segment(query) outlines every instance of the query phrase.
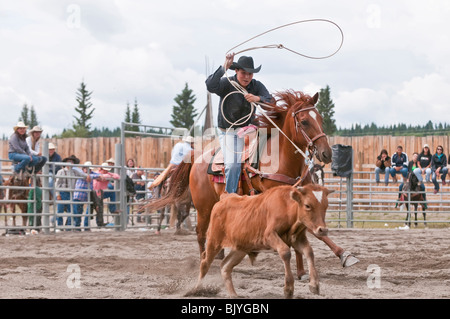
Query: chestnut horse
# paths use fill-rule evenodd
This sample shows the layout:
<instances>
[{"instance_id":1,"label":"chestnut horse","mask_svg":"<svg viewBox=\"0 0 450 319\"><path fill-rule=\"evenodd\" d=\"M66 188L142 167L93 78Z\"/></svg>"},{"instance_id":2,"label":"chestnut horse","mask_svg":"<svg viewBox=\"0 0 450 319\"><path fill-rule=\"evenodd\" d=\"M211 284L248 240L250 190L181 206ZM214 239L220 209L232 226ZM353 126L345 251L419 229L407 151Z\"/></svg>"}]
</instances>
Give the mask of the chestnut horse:
<instances>
[{"instance_id":1,"label":"chestnut horse","mask_svg":"<svg viewBox=\"0 0 450 319\"><path fill-rule=\"evenodd\" d=\"M323 119L315 107L318 97L318 92L312 97L301 92L289 90L275 94L276 101L269 106L263 106L265 113L271 120L262 115L258 115L259 127L271 129L276 125L286 136L279 136L278 167L275 172L264 174L270 168L270 164L259 164L259 173L251 177L251 186L259 192L263 192L268 189L280 185L293 184L300 180L303 185L311 182L308 167L303 156L299 155L297 149L291 142L302 150L308 149L310 154L316 156L319 161L330 164L332 157L332 152L322 128ZM205 249L206 234L208 227L213 206L219 201L220 195L225 191L225 185L213 182L211 176L207 173L209 162L194 157L194 152L191 152L190 159L186 158L173 172L171 178L171 186L166 196L156 201L150 202L146 205L152 209L158 209L168 203L175 201L190 189L193 202L197 210L197 223L196 232L201 255ZM330 247L334 254L340 258L342 266L350 266L359 261L350 254L336 244L327 236L317 237ZM303 267L302 255L296 252L297 264L297 274L299 278L306 273ZM268 140L264 147L264 154L271 154L272 143L268 142L273 136L268 136ZM243 193L248 194L250 190L248 184L242 183Z\"/></svg>"},{"instance_id":2,"label":"chestnut horse","mask_svg":"<svg viewBox=\"0 0 450 319\"><path fill-rule=\"evenodd\" d=\"M16 176L11 176L3 185L9 187L8 192L8 196L7 200L28 200L29 189L24 188L29 187L30 183L30 177L28 173L24 172L23 179L17 179ZM9 204L11 208L12 213L16 214L16 204L20 209L22 214L25 214L27 213L27 202L21 203L11 203ZM22 222L22 226L27 226L28 216L22 215ZM13 226L16 226L16 216L13 216ZM5 226L8 226L7 218L5 218Z\"/></svg>"}]
</instances>

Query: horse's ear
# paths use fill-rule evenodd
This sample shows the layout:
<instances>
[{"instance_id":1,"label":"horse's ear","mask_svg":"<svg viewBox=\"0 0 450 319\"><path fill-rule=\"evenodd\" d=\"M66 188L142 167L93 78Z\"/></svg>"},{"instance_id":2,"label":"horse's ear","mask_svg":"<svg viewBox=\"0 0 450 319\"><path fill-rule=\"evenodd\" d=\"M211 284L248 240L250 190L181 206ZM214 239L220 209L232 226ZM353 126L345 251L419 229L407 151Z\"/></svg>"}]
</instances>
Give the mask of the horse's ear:
<instances>
[{"instance_id":1,"label":"horse's ear","mask_svg":"<svg viewBox=\"0 0 450 319\"><path fill-rule=\"evenodd\" d=\"M312 98L312 99L314 106L317 102L319 98L319 93L317 92Z\"/></svg>"}]
</instances>

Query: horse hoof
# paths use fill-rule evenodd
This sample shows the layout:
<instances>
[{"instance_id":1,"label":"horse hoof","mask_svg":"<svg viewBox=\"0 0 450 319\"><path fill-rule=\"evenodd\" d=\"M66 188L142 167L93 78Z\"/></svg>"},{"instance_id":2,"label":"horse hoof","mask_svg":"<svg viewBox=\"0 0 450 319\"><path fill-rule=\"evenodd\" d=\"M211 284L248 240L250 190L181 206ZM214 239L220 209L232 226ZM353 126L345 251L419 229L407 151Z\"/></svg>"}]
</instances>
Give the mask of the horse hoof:
<instances>
[{"instance_id":1,"label":"horse hoof","mask_svg":"<svg viewBox=\"0 0 450 319\"><path fill-rule=\"evenodd\" d=\"M301 276L300 275L298 279L301 281L309 281L310 277L309 274L305 274Z\"/></svg>"},{"instance_id":2,"label":"horse hoof","mask_svg":"<svg viewBox=\"0 0 450 319\"><path fill-rule=\"evenodd\" d=\"M358 260L352 253L348 252L345 252L340 256L342 268L343 267L349 267L359 262L359 258Z\"/></svg>"},{"instance_id":3,"label":"horse hoof","mask_svg":"<svg viewBox=\"0 0 450 319\"><path fill-rule=\"evenodd\" d=\"M319 287L320 286L309 286L309 289L311 293L318 295L320 294Z\"/></svg>"}]
</instances>

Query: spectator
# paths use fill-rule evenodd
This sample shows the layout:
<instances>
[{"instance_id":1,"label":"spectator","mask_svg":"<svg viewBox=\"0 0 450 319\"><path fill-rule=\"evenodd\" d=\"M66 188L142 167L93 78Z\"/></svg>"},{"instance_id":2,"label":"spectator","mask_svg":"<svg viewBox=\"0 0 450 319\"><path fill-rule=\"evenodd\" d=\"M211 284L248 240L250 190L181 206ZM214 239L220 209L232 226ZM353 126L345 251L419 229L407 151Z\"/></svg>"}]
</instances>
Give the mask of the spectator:
<instances>
[{"instance_id":1,"label":"spectator","mask_svg":"<svg viewBox=\"0 0 450 319\"><path fill-rule=\"evenodd\" d=\"M389 176L391 163L391 159L388 155L388 153L386 149L382 149L380 154L377 158L376 162L375 175L376 183L380 183L380 173L384 173L385 175L385 184L387 187L389 180Z\"/></svg>"},{"instance_id":2,"label":"spectator","mask_svg":"<svg viewBox=\"0 0 450 319\"><path fill-rule=\"evenodd\" d=\"M79 215L83 214L84 203L88 202L89 193L91 193L93 189L93 180L102 178L101 174L95 172L91 172L89 166L93 164L89 161L84 163L85 167L82 168L83 172L89 175L90 181L83 178L77 179L75 185L76 190L73 195L73 201L81 203L73 203L73 213ZM74 224L77 228L74 230L80 231L81 221L81 216L79 217L74 217ZM89 215L84 220L84 224L85 230L89 230ZM90 203L88 203L87 207L87 214L89 214ZM92 198L90 198L90 199L92 203Z\"/></svg>"},{"instance_id":3,"label":"spectator","mask_svg":"<svg viewBox=\"0 0 450 319\"><path fill-rule=\"evenodd\" d=\"M34 215L29 217L29 226L33 226L40 227L41 225L41 216L36 216L36 224L34 223L34 219L35 213L37 214L41 214L42 212L42 192L40 180L39 178L32 178L31 181L31 186L34 186L34 188L30 189L28 195L28 200L33 201L35 201L33 202L28 202L27 205L27 213L32 214ZM33 185L33 180L35 180L37 185ZM34 202L36 203L36 209L34 206ZM39 227L35 230L40 231Z\"/></svg>"},{"instance_id":4,"label":"spectator","mask_svg":"<svg viewBox=\"0 0 450 319\"><path fill-rule=\"evenodd\" d=\"M109 197L109 201L108 208L110 213L117 213L116 204L113 203L116 201L116 193L114 190L114 186L112 182L109 182L107 186L108 186L107 189L111 191L104 191L103 195L103 199L108 199ZM115 165L115 161L112 157L105 162L110 166L114 166Z\"/></svg>"},{"instance_id":5,"label":"spectator","mask_svg":"<svg viewBox=\"0 0 450 319\"><path fill-rule=\"evenodd\" d=\"M409 174L409 173L413 173L417 176L414 172L415 172L419 165L419 159L418 161L419 155L417 152L414 152L412 158L412 159L408 164L408 176ZM423 196L425 203L426 201L425 186L422 181L424 180L419 179L419 184L422 192L424 192ZM402 182L399 187L399 192L402 192L403 187L404 183ZM422 176L419 177L422 178Z\"/></svg>"},{"instance_id":6,"label":"spectator","mask_svg":"<svg viewBox=\"0 0 450 319\"><path fill-rule=\"evenodd\" d=\"M103 217L103 207L104 203L103 202L104 198L103 195L103 191L108 188L109 181L103 178L112 178L117 180L121 178L118 174L110 172L112 167L107 163L102 163L99 173L103 175L102 180L96 179L94 180L93 185L94 192L93 193L94 208L96 211L96 220L97 226L101 227L106 226Z\"/></svg>"},{"instance_id":7,"label":"spectator","mask_svg":"<svg viewBox=\"0 0 450 319\"><path fill-rule=\"evenodd\" d=\"M135 185L136 194L135 198L138 200L144 199L145 197L145 173L143 169L142 168L138 168L136 172L131 177Z\"/></svg>"},{"instance_id":8,"label":"spectator","mask_svg":"<svg viewBox=\"0 0 450 319\"><path fill-rule=\"evenodd\" d=\"M436 149L436 153L432 156L431 164L432 176L432 181L435 187L434 192L435 195L439 190L439 184L437 180L440 177L442 181L442 185L445 187L446 183L445 179L448 172L447 165L447 158L444 152L442 145L438 145Z\"/></svg>"},{"instance_id":9,"label":"spectator","mask_svg":"<svg viewBox=\"0 0 450 319\"><path fill-rule=\"evenodd\" d=\"M134 159L131 158L127 160L127 169L126 174L131 178L136 171L135 167L136 164Z\"/></svg>"},{"instance_id":10,"label":"spectator","mask_svg":"<svg viewBox=\"0 0 450 319\"><path fill-rule=\"evenodd\" d=\"M132 179L134 183L134 187L136 191L136 195L135 197L136 201L141 201L145 199L145 173L143 169L142 168L138 168L136 172L132 175L131 179ZM139 215L136 222L141 222L141 219Z\"/></svg>"},{"instance_id":11,"label":"spectator","mask_svg":"<svg viewBox=\"0 0 450 319\"><path fill-rule=\"evenodd\" d=\"M18 122L16 126L14 126L14 133L10 136L9 141L9 145L8 156L11 161L19 163L14 167L14 175L17 179L22 180L23 173L27 166L34 167L34 172L39 172L45 164L47 160L47 157L32 155L31 151L26 141L26 131L28 127L22 122Z\"/></svg>"},{"instance_id":12,"label":"spectator","mask_svg":"<svg viewBox=\"0 0 450 319\"><path fill-rule=\"evenodd\" d=\"M428 143L423 146L422 152L419 154L418 159L418 168L415 169L414 172L420 182L423 182L423 178L422 175L425 174L426 178L426 182L430 182L431 170L431 161L432 157Z\"/></svg>"},{"instance_id":13,"label":"spectator","mask_svg":"<svg viewBox=\"0 0 450 319\"><path fill-rule=\"evenodd\" d=\"M408 158L407 154L403 152L403 148L402 146L398 146L397 148L397 152L392 155L391 160L391 164L390 173L393 179L394 184L396 181L397 183L397 179L396 174L402 174L403 177L406 178L408 173Z\"/></svg>"},{"instance_id":14,"label":"spectator","mask_svg":"<svg viewBox=\"0 0 450 319\"><path fill-rule=\"evenodd\" d=\"M42 153L40 149L40 138L43 131L39 126L35 126L29 131L29 135L26 139L26 141L29 147L32 154L38 156L42 156Z\"/></svg>"},{"instance_id":15,"label":"spectator","mask_svg":"<svg viewBox=\"0 0 450 319\"><path fill-rule=\"evenodd\" d=\"M49 143L48 147L49 151L49 162L57 163L62 162L62 158L56 151L56 147L53 143ZM59 165L49 165L49 173L55 176L62 167Z\"/></svg>"},{"instance_id":16,"label":"spectator","mask_svg":"<svg viewBox=\"0 0 450 319\"><path fill-rule=\"evenodd\" d=\"M76 176L87 179L88 182L90 182L90 178L88 174L77 168L73 168L69 164L57 172L56 177L56 197L58 201L70 201L72 196L71 197L71 192L75 187L76 180L72 177L76 177ZM57 213L64 213L64 211L71 212L71 204L67 203L57 203ZM80 160L76 156L72 155L64 159L63 158L63 162L70 164L79 164ZM57 225L62 227L63 223L63 218L58 216L57 221ZM68 217L65 224L67 226L71 226L71 217Z\"/></svg>"},{"instance_id":17,"label":"spectator","mask_svg":"<svg viewBox=\"0 0 450 319\"><path fill-rule=\"evenodd\" d=\"M59 165L49 165L49 184L51 197L54 198L54 189L53 191L54 183L54 178L58 172L62 167ZM54 162L52 163L57 163L62 162L62 158L61 157L56 151L56 147L53 143L49 143L48 145L49 153L49 163Z\"/></svg>"}]
</instances>

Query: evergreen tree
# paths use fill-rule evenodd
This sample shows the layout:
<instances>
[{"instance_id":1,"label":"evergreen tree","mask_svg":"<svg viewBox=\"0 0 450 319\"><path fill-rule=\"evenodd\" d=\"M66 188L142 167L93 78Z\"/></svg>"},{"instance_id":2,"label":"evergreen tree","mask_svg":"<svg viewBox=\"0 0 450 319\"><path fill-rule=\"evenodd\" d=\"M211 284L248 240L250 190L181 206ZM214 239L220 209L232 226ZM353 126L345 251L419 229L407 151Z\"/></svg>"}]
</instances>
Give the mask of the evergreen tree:
<instances>
[{"instance_id":1,"label":"evergreen tree","mask_svg":"<svg viewBox=\"0 0 450 319\"><path fill-rule=\"evenodd\" d=\"M196 100L196 98L191 89L190 90L186 82L185 87L181 93L177 95L174 99L177 105L173 105L172 116L172 120L169 122L175 127L185 128L189 129L194 123L194 118L198 115L194 108L194 104Z\"/></svg>"},{"instance_id":2,"label":"evergreen tree","mask_svg":"<svg viewBox=\"0 0 450 319\"><path fill-rule=\"evenodd\" d=\"M34 106L28 107L29 106L25 103L23 107L21 112L21 116L19 117L19 121L25 122L23 123L31 128L35 126L39 125L39 123L37 119L37 115L35 111Z\"/></svg>"},{"instance_id":3,"label":"evergreen tree","mask_svg":"<svg viewBox=\"0 0 450 319\"><path fill-rule=\"evenodd\" d=\"M135 101L133 111L131 115L131 122L137 124L141 124L141 121L138 106L137 100L135 97ZM133 126L132 131L139 131L139 126Z\"/></svg>"},{"instance_id":4,"label":"evergreen tree","mask_svg":"<svg viewBox=\"0 0 450 319\"><path fill-rule=\"evenodd\" d=\"M22 121L24 124L29 126L29 109L26 103L25 103L23 107L21 112L21 116L19 117L19 121Z\"/></svg>"},{"instance_id":5,"label":"evergreen tree","mask_svg":"<svg viewBox=\"0 0 450 319\"><path fill-rule=\"evenodd\" d=\"M319 100L316 106L319 112L323 118L323 129L326 134L330 136L334 134L337 130L335 122L335 119L333 119L334 111L334 104L330 96L330 89L328 84L325 89L321 89L319 93Z\"/></svg>"},{"instance_id":6,"label":"evergreen tree","mask_svg":"<svg viewBox=\"0 0 450 319\"><path fill-rule=\"evenodd\" d=\"M90 119L92 119L95 108L91 109L92 108L92 104L90 100L92 92L87 91L86 84L82 80L80 87L77 91L76 100L78 102L78 106L74 109L80 116L74 116L76 122L72 125L75 132L76 136L81 137L88 137L90 133L91 125L89 122Z\"/></svg>"},{"instance_id":7,"label":"evergreen tree","mask_svg":"<svg viewBox=\"0 0 450 319\"><path fill-rule=\"evenodd\" d=\"M129 102L127 102L127 105L125 115L125 120L123 120L127 123L132 123L131 112ZM132 126L129 125L125 125L125 130L129 131L130 130L132 129Z\"/></svg>"},{"instance_id":8,"label":"evergreen tree","mask_svg":"<svg viewBox=\"0 0 450 319\"><path fill-rule=\"evenodd\" d=\"M37 118L37 115L35 111L34 106L31 106L30 111L30 121L29 125L31 128L35 126L39 125Z\"/></svg>"}]
</instances>

